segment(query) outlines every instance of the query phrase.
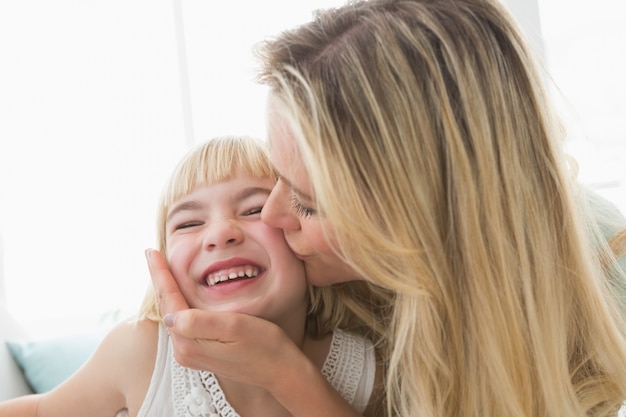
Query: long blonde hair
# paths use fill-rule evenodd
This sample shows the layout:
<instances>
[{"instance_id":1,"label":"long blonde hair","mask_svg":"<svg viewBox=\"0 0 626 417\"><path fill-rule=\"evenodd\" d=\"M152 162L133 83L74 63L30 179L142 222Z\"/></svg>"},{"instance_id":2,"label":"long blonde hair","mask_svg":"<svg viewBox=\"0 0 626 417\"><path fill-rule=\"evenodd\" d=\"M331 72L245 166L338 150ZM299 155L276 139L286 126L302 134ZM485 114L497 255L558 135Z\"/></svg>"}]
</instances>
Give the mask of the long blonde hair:
<instances>
[{"instance_id":1,"label":"long blonde hair","mask_svg":"<svg viewBox=\"0 0 626 417\"><path fill-rule=\"evenodd\" d=\"M604 275L600 259L616 262L604 244L599 250L587 235L587 219L581 213L561 147L561 132L552 115L534 59L511 18L496 0L375 0L352 2L340 8L317 12L313 21L262 43L260 81L271 87L272 107L290 126L311 176L319 210L332 222L338 253L370 283L394 292L393 307L377 321L388 324L387 389L389 411L403 417L574 416L613 416L626 396L626 327Z\"/></svg>"}]
</instances>

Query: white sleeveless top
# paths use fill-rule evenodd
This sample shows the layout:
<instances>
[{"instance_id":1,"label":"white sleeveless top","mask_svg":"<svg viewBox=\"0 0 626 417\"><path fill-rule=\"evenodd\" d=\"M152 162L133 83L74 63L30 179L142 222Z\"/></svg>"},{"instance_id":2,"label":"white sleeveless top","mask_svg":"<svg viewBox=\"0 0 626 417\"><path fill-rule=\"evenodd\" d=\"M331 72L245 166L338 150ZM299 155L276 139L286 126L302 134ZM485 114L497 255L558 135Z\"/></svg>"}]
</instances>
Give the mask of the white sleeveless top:
<instances>
[{"instance_id":1,"label":"white sleeveless top","mask_svg":"<svg viewBox=\"0 0 626 417\"><path fill-rule=\"evenodd\" d=\"M179 365L174 358L172 345L165 327L160 324L159 329L157 355L154 370L146 396L137 416L142 417L240 417L229 403L216 378L211 372L193 370ZM370 340L361 336L336 329L333 333L330 349L322 369L322 374L350 405L360 412L363 412L369 401L373 388L376 367L374 349ZM126 410L118 412L117 417L128 417Z\"/></svg>"}]
</instances>

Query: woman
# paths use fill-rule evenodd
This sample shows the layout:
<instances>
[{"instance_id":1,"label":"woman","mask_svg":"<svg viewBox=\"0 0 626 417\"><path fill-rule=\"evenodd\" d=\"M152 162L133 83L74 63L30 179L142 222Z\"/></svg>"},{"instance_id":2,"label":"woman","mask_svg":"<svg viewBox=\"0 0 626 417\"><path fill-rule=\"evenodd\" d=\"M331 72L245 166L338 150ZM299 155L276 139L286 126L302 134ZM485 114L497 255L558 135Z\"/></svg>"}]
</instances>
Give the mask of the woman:
<instances>
[{"instance_id":1,"label":"woman","mask_svg":"<svg viewBox=\"0 0 626 417\"><path fill-rule=\"evenodd\" d=\"M626 395L626 327L610 283L624 279L613 255L581 201L587 198L578 190L561 149L561 138L533 60L514 23L496 0L372 0L318 13L314 20L263 44L261 81L270 86L268 143L280 178L262 212L265 222L283 228L289 245L304 262L309 282L320 286L362 279L381 295L392 293L390 309L380 313L377 339L385 361L388 413L403 416L615 416ZM286 363L306 363L278 336L271 346L255 346L255 354L280 349L284 359L271 362L284 378L271 391L295 415L304 416L308 401L326 405L325 412L308 415L330 415L342 406L313 374L307 382L311 397L288 397L285 385L298 392L299 382L289 377ZM246 341L238 326L229 322L230 335L208 330L215 318L182 311L170 325L190 361L203 368L220 354L193 348L192 338ZM171 286L155 272L166 312L178 309L165 290ZM239 376L267 382L266 369L256 368L252 375ZM360 300L347 297L348 306L362 307ZM263 325L257 323L246 328L254 333Z\"/></svg>"}]
</instances>

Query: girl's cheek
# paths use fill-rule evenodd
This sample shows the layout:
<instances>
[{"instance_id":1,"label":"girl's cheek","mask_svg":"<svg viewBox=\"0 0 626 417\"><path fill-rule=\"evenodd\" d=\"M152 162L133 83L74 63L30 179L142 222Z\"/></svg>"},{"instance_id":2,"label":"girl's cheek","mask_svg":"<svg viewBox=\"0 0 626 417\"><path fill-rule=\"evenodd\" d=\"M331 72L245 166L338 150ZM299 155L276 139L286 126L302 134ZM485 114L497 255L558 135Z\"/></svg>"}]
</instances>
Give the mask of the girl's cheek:
<instances>
[{"instance_id":1,"label":"girl's cheek","mask_svg":"<svg viewBox=\"0 0 626 417\"><path fill-rule=\"evenodd\" d=\"M189 250L185 250L186 246L179 241L175 240L171 242L168 242L167 255L167 261L171 271L177 281L179 281L178 277L183 276L189 262Z\"/></svg>"},{"instance_id":2,"label":"girl's cheek","mask_svg":"<svg viewBox=\"0 0 626 417\"><path fill-rule=\"evenodd\" d=\"M269 239L274 240L284 240L284 234L282 229L276 228L268 225L264 223L258 225L258 230L256 233Z\"/></svg>"},{"instance_id":3,"label":"girl's cheek","mask_svg":"<svg viewBox=\"0 0 626 417\"><path fill-rule=\"evenodd\" d=\"M260 242L266 242L272 244L274 247L279 246L277 247L283 246L289 248L282 229L271 227L264 224L255 234L260 237Z\"/></svg>"}]
</instances>

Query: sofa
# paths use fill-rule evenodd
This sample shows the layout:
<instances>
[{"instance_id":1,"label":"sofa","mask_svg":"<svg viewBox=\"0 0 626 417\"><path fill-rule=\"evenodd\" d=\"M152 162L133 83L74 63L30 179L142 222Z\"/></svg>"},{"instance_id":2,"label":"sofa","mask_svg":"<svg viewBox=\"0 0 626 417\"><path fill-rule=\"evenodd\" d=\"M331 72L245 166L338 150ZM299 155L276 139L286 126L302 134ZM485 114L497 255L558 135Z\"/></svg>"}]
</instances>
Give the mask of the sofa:
<instances>
[{"instance_id":1,"label":"sofa","mask_svg":"<svg viewBox=\"0 0 626 417\"><path fill-rule=\"evenodd\" d=\"M0 299L0 401L26 394L33 393L33 391L28 384L24 374L13 358L8 349L5 342L8 340L25 338L26 334L8 312L4 301ZM2 279L1 270L0 268L0 280Z\"/></svg>"},{"instance_id":2,"label":"sofa","mask_svg":"<svg viewBox=\"0 0 626 417\"><path fill-rule=\"evenodd\" d=\"M109 322L95 326L92 330L71 334L61 333L58 337L50 338L34 338L25 331L11 315L6 305L3 271L2 242L0 234L0 401L32 393L49 391L68 377L83 364L95 350L106 332L115 322L115 316L108 314Z\"/></svg>"},{"instance_id":3,"label":"sofa","mask_svg":"<svg viewBox=\"0 0 626 417\"><path fill-rule=\"evenodd\" d=\"M26 337L25 333L11 316L6 307L6 301L4 297L6 293L4 286L3 263L3 245L2 236L0 233L0 401L22 395L32 393L32 390L27 383L24 375L21 370L13 359L4 341L16 338Z\"/></svg>"}]
</instances>

